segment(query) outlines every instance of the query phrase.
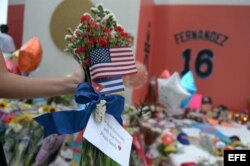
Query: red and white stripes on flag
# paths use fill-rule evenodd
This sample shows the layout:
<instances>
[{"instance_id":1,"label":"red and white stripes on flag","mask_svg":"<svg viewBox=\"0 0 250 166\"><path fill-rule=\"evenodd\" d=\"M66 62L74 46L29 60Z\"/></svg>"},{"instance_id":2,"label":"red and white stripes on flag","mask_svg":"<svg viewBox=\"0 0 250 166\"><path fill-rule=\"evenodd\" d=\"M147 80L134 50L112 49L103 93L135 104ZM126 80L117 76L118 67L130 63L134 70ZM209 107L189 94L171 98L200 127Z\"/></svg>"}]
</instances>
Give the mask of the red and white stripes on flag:
<instances>
[{"instance_id":1,"label":"red and white stripes on flag","mask_svg":"<svg viewBox=\"0 0 250 166\"><path fill-rule=\"evenodd\" d=\"M90 62L90 71L91 79L94 80L99 78L103 78L117 76L122 76L132 74L137 72L137 70L133 54L132 49L131 47L121 47L117 48L98 48L90 52L89 56Z\"/></svg>"}]
</instances>

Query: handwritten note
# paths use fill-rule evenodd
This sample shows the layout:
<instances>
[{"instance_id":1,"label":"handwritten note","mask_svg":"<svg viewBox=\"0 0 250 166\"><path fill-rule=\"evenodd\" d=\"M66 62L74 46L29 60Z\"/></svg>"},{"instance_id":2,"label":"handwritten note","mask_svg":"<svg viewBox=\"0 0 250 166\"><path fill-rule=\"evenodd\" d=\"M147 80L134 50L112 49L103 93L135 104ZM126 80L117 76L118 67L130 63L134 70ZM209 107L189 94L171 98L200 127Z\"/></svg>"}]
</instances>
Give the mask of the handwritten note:
<instances>
[{"instance_id":1,"label":"handwritten note","mask_svg":"<svg viewBox=\"0 0 250 166\"><path fill-rule=\"evenodd\" d=\"M85 138L104 153L118 163L123 166L127 166L129 165L129 161L132 143L132 138L126 130L116 121L114 117L108 114L105 114L105 117L103 122L99 124L94 120L94 116L92 115L91 115L89 120L85 131L83 137Z\"/></svg>"}]
</instances>

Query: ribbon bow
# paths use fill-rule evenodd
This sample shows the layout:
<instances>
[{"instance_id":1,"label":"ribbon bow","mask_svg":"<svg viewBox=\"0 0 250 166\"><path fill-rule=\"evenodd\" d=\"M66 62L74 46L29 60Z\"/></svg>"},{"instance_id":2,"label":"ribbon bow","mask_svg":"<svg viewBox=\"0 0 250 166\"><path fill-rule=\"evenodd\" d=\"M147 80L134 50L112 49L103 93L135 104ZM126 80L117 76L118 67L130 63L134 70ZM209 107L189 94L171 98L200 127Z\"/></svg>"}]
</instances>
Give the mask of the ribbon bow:
<instances>
[{"instance_id":1,"label":"ribbon bow","mask_svg":"<svg viewBox=\"0 0 250 166\"><path fill-rule=\"evenodd\" d=\"M35 122L36 121L41 124L44 128L44 133L45 137L51 134L57 133L58 134L71 134L79 131L86 127L88 121L91 114L95 109L100 100L105 100L106 102L107 113L111 114L122 126L122 121L121 114L124 108L124 97L117 95L110 95L106 96L96 93L90 84L85 82L80 84L77 88L75 96L75 101L79 104L87 104L86 108L78 110L61 111L57 112L44 114L35 118Z\"/></svg>"}]
</instances>

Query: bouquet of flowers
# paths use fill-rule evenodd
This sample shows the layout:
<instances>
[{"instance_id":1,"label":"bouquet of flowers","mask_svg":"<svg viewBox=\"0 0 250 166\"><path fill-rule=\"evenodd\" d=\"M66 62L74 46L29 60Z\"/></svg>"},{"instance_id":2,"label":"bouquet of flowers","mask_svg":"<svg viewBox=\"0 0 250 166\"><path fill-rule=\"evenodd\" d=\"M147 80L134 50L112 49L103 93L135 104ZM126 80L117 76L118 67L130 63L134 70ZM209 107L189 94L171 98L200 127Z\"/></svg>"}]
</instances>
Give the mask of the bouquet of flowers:
<instances>
[{"instance_id":1,"label":"bouquet of flowers","mask_svg":"<svg viewBox=\"0 0 250 166\"><path fill-rule=\"evenodd\" d=\"M101 4L97 4L96 7L91 8L92 15L89 13L84 13L81 17L79 25L73 30L69 28L68 33L65 38L68 42L65 51L71 54L82 66L85 72L85 77L87 82L91 83L95 91L102 94L107 94L120 92L124 90L122 76L132 74L137 72L131 46L132 46L132 37L125 31L121 25L119 25L113 13L109 10L104 8ZM111 159L85 139L82 146L82 154L81 165L117 165L117 163Z\"/></svg>"},{"instance_id":2,"label":"bouquet of flowers","mask_svg":"<svg viewBox=\"0 0 250 166\"><path fill-rule=\"evenodd\" d=\"M109 76L109 77L125 75L134 73L137 71L135 67L133 56L131 52L132 36L124 30L122 26L118 24L116 19L113 13L109 9L104 9L101 4L97 4L95 8L91 8L92 16L88 13L84 13L81 17L79 25L73 30L69 28L68 33L64 38L69 42L65 50L65 51L71 54L83 67L85 71L87 77L86 78L88 82L91 82L90 76L91 74L92 79L101 78ZM111 62L118 65L129 68L129 70L124 70L124 68L120 68L119 70L126 71L125 73L119 73L121 72L107 74L107 73L102 74L101 76L96 74L94 70L89 72L90 67L94 68L94 65L97 63L98 59L103 61L101 63L106 63ZM118 50L108 50L111 52L117 53L117 58L113 57L109 58L101 54L97 55L92 51L99 48L108 48L125 48ZM118 54L121 50L127 53L126 55L130 55L131 56L126 56ZM125 59L130 63L124 64L120 63L125 62ZM112 73L112 69L108 71ZM131 62L129 62L130 58ZM113 68L115 70L117 68Z\"/></svg>"},{"instance_id":3,"label":"bouquet of flowers","mask_svg":"<svg viewBox=\"0 0 250 166\"><path fill-rule=\"evenodd\" d=\"M122 27L118 25L114 16L109 10L105 9L99 4L91 10L93 15L86 13L81 16L80 23L75 30L69 29L65 38L69 43L66 48L65 51L71 54L83 67L85 71L87 83L85 82L78 85L75 95L75 100L79 105L79 109L70 111L62 111L45 114L35 118L37 122L43 125L45 130L45 137L54 133L61 134L70 134L78 132L85 128L84 133L85 140L83 140L80 166L88 165L117 165L118 162L123 165L127 165L129 161L129 154L132 143L132 137L121 127L122 123L121 113L124 111L124 97L112 94L124 91L122 76L132 74L137 72L131 46L132 42L132 38ZM104 147L97 147L102 145L105 140L111 149ZM114 156L118 152L123 155L123 159L117 158L118 155ZM95 136L87 133L92 133L96 129ZM106 155L108 152L112 159ZM110 120L103 120L107 118ZM93 142L97 140L98 143Z\"/></svg>"}]
</instances>

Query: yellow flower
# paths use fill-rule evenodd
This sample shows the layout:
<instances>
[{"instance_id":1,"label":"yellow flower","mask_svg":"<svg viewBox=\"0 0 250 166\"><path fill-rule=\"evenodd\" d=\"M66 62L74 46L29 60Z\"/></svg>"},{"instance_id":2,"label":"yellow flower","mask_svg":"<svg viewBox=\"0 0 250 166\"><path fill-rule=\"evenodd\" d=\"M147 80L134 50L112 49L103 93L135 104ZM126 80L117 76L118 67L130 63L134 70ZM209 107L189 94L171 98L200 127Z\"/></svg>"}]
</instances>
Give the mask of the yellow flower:
<instances>
[{"instance_id":1,"label":"yellow flower","mask_svg":"<svg viewBox=\"0 0 250 166\"><path fill-rule=\"evenodd\" d=\"M46 113L49 112L49 106L48 105L44 105L42 108L42 113Z\"/></svg>"},{"instance_id":2,"label":"yellow flower","mask_svg":"<svg viewBox=\"0 0 250 166\"><path fill-rule=\"evenodd\" d=\"M169 145L165 147L164 150L165 152L170 153L178 151L177 150L175 146L173 145Z\"/></svg>"},{"instance_id":3,"label":"yellow flower","mask_svg":"<svg viewBox=\"0 0 250 166\"><path fill-rule=\"evenodd\" d=\"M9 103L5 100L1 100L0 103L0 108L4 108L2 109L6 108L6 107L8 104Z\"/></svg>"},{"instance_id":4,"label":"yellow flower","mask_svg":"<svg viewBox=\"0 0 250 166\"><path fill-rule=\"evenodd\" d=\"M57 107L55 106L51 106L50 105L49 110L50 113L55 112L57 111Z\"/></svg>"},{"instance_id":5,"label":"yellow flower","mask_svg":"<svg viewBox=\"0 0 250 166\"><path fill-rule=\"evenodd\" d=\"M233 147L235 147L239 146L244 147L245 145L240 141L234 141L232 144Z\"/></svg>"},{"instance_id":6,"label":"yellow flower","mask_svg":"<svg viewBox=\"0 0 250 166\"><path fill-rule=\"evenodd\" d=\"M24 114L14 117L11 121L11 123L15 123L28 122L32 121L34 117L34 114L28 113L24 113Z\"/></svg>"},{"instance_id":7,"label":"yellow flower","mask_svg":"<svg viewBox=\"0 0 250 166\"><path fill-rule=\"evenodd\" d=\"M215 155L218 156L222 156L222 151L220 149L216 149L215 151Z\"/></svg>"},{"instance_id":8,"label":"yellow flower","mask_svg":"<svg viewBox=\"0 0 250 166\"><path fill-rule=\"evenodd\" d=\"M21 109L27 109L31 108L31 105L24 103L21 105Z\"/></svg>"}]
</instances>

